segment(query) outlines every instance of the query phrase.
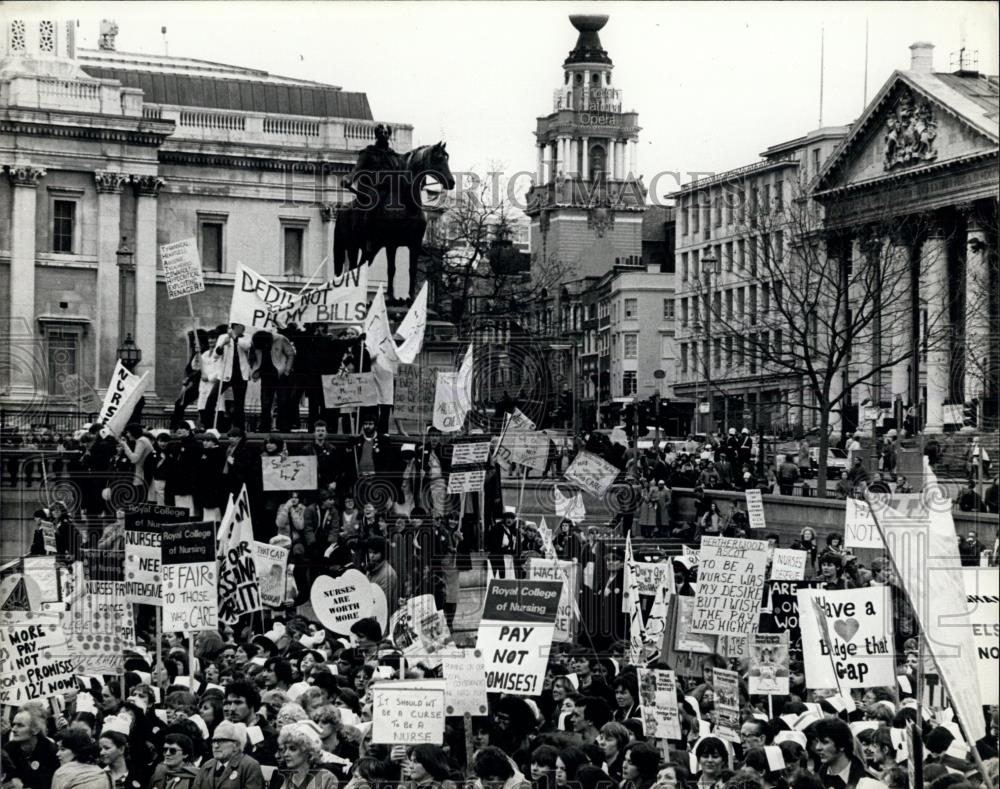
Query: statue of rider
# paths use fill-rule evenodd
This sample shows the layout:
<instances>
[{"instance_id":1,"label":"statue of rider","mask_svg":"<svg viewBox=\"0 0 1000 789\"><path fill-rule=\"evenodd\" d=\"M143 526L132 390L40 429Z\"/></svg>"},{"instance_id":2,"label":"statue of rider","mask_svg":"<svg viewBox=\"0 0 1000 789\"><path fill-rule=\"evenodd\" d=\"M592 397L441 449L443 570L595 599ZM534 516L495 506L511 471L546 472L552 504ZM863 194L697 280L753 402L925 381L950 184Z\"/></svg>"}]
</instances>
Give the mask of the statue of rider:
<instances>
[{"instance_id":1,"label":"statue of rider","mask_svg":"<svg viewBox=\"0 0 1000 789\"><path fill-rule=\"evenodd\" d=\"M362 184L370 185L380 194L384 195L390 186L389 179L375 176L382 173L400 170L400 158L390 145L389 141L392 131L388 124L380 123L375 126L375 143L367 146L359 152L356 164L352 171L342 179L341 183L344 188L356 193L355 183L360 180Z\"/></svg>"}]
</instances>

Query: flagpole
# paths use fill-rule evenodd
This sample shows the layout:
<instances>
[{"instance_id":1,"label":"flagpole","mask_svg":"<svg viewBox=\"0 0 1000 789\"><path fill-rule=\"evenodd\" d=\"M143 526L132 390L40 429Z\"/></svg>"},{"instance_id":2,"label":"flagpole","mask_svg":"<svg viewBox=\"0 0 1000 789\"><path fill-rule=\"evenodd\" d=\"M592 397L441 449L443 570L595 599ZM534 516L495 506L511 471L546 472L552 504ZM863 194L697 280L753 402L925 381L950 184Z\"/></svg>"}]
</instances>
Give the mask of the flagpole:
<instances>
[{"instance_id":1,"label":"flagpole","mask_svg":"<svg viewBox=\"0 0 1000 789\"><path fill-rule=\"evenodd\" d=\"M974 762L982 776L985 786L991 789L996 789L989 776L975 742L968 732L964 716L957 716L961 730L970 747ZM874 522L894 572L895 577L902 578L898 566L889 547L886 534L875 512L876 508L872 504L870 493L866 490L864 495ZM932 649L931 657L938 669L938 674L944 691L953 698L946 675L942 672ZM900 586L915 617L918 609L915 605L909 590L904 583ZM921 645L926 634L926 630L920 634L918 642L918 662L922 664ZM922 698L917 697L918 726L921 722L920 709ZM918 620L923 631L923 621L918 616ZM922 665L917 669L922 671Z\"/></svg>"}]
</instances>

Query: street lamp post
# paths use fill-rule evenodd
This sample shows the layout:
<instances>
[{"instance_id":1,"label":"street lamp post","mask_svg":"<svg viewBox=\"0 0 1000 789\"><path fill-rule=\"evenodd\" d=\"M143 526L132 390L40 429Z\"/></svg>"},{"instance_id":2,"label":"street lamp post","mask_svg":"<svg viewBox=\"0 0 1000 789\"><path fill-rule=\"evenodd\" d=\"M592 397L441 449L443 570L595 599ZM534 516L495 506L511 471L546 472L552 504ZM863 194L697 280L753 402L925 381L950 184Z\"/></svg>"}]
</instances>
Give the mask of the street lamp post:
<instances>
[{"instance_id":1,"label":"street lamp post","mask_svg":"<svg viewBox=\"0 0 1000 789\"><path fill-rule=\"evenodd\" d=\"M705 337L706 349L704 355L704 366L707 385L708 417L705 433L707 437L714 423L714 415L711 372L713 345L711 333L712 327L711 321L712 299L711 277L713 273L718 273L716 269L720 261L710 253L701 258L702 270L705 281Z\"/></svg>"}]
</instances>

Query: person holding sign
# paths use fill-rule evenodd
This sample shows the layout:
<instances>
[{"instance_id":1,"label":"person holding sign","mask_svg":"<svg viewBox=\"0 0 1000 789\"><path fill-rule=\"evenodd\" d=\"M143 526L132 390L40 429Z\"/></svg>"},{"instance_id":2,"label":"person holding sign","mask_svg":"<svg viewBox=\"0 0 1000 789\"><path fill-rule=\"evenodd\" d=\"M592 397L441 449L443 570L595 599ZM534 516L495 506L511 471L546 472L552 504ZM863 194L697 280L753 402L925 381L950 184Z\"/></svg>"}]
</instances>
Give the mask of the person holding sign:
<instances>
[{"instance_id":1,"label":"person holding sign","mask_svg":"<svg viewBox=\"0 0 1000 789\"><path fill-rule=\"evenodd\" d=\"M250 339L244 336L245 326L239 323L232 323L228 332L220 336L216 342L215 354L221 361L220 379L222 391L229 390L232 395L232 409L230 415L232 427L245 428L245 413L244 409L247 387L253 368L252 361L253 347Z\"/></svg>"}]
</instances>

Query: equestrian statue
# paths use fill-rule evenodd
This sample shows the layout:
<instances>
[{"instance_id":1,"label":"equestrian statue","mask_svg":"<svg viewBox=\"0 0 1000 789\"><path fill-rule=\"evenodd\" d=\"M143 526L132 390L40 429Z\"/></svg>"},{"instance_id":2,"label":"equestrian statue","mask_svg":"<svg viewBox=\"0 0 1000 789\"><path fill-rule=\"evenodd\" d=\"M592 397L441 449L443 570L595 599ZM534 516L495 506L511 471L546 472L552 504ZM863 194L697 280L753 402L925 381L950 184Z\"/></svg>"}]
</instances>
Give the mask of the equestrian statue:
<instances>
[{"instance_id":1,"label":"equestrian statue","mask_svg":"<svg viewBox=\"0 0 1000 789\"><path fill-rule=\"evenodd\" d=\"M337 274L371 263L382 248L386 249L389 300L394 299L395 255L399 246L409 249L409 298L413 299L416 282L417 262L427 224L422 208L421 191L431 176L450 190L455 187L455 180L449 168L445 143L422 146L404 154L396 153L389 144L391 130L386 124L377 124L375 131L376 141L359 152L357 163L352 171L342 179L342 186L356 195L352 202L338 211L334 232L334 267Z\"/></svg>"}]
</instances>

